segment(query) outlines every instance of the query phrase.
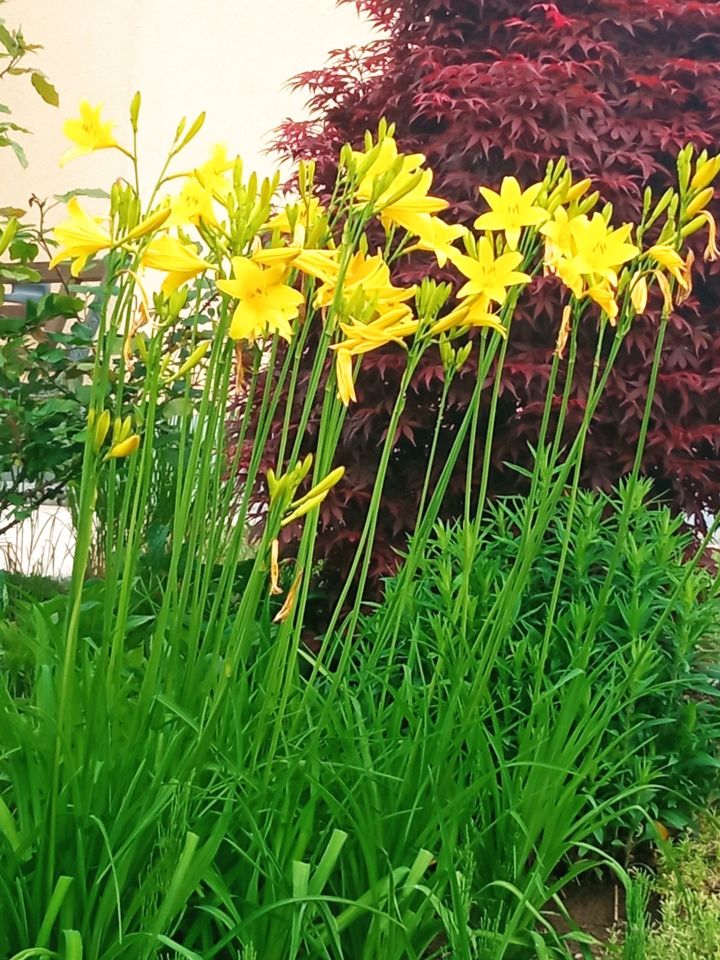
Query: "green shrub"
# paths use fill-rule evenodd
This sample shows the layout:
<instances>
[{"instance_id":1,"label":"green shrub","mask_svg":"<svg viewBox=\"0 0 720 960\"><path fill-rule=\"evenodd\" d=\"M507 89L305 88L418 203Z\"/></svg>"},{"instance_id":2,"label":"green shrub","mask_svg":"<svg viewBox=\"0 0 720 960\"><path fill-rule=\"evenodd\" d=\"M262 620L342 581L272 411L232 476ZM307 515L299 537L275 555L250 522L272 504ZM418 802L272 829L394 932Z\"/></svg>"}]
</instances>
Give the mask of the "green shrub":
<instances>
[{"instance_id":1,"label":"green shrub","mask_svg":"<svg viewBox=\"0 0 720 960\"><path fill-rule=\"evenodd\" d=\"M685 827L705 804L717 785L717 745L720 732L717 679L718 585L706 569L686 567L685 556L693 540L681 517L673 517L669 509L648 499L649 483L643 484L632 503L626 486L613 495L580 491L571 524L569 546L560 576L554 615L551 610L568 523L568 501L564 500L546 531L523 593L517 596L511 624L493 670L492 685L498 718L508 743L518 750L517 719L529 715L539 691L551 691L568 683L579 670L593 676L593 692L611 691L621 678L628 682L627 707L612 718L602 739L604 770L615 769L606 789L589 791L587 803L597 804L610 795L635 790L636 809L611 829L626 842L644 825L645 835L652 834L651 819L676 828ZM422 638L431 660L443 655L431 640L450 626L478 634L503 589L517 555L517 538L527 504L521 497L498 500L489 511L475 551L468 559L466 531L461 524L438 526L419 573L411 600L406 599L405 635ZM631 517L623 551L612 564L623 507ZM382 620L382 611L366 623L366 643L372 644L375 625ZM459 602L464 590L469 592L469 604ZM597 839L605 842L610 838L598 830ZM467 625L458 621L462 615L470 616Z\"/></svg>"}]
</instances>

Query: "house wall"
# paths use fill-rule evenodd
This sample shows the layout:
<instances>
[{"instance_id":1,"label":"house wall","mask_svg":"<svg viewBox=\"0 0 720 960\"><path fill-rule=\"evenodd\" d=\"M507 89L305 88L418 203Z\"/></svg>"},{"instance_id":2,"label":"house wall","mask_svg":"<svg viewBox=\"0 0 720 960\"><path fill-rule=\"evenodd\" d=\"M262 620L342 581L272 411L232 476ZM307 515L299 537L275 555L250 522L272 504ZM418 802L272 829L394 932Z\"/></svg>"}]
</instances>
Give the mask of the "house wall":
<instances>
[{"instance_id":1,"label":"house wall","mask_svg":"<svg viewBox=\"0 0 720 960\"><path fill-rule=\"evenodd\" d=\"M0 152L0 205L24 205L32 192L42 197L80 186L108 186L116 177L130 174L127 161L114 150L83 157L60 169L57 160L67 146L61 131L63 118L76 114L79 100L85 96L94 104L103 100L107 117L117 121L116 137L128 141L128 105L135 90L142 90L141 139L142 174L145 183L153 182L180 117L207 111L205 128L186 156L190 164L202 160L213 142L225 142L231 152L240 152L247 168L269 173L276 163L263 153L273 129L287 116L302 116L305 94L288 91L286 82L297 72L324 64L330 49L370 40L370 26L360 21L352 5L337 6L332 0L71 0L9 0L0 10L9 26L22 25L27 40L45 45L34 59L59 89L60 110L44 105L24 77L3 79L0 100L12 105L16 120L34 132L23 140L30 164L24 172L7 149Z\"/></svg>"}]
</instances>

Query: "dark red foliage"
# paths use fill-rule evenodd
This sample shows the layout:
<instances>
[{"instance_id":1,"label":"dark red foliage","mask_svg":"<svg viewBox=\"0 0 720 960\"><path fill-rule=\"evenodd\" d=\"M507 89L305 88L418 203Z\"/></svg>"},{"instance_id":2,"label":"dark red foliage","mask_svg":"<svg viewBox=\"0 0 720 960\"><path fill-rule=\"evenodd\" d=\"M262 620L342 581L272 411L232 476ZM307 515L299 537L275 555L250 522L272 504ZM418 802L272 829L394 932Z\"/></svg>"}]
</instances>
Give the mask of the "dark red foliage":
<instances>
[{"instance_id":1,"label":"dark red foliage","mask_svg":"<svg viewBox=\"0 0 720 960\"><path fill-rule=\"evenodd\" d=\"M316 119L306 123L285 123L278 141L292 157L315 156L321 184L333 181L337 151L344 142L360 143L364 130L374 128L382 115L395 122L401 148L425 153L436 175L433 192L452 200L451 215L468 223L482 207L476 190L479 182L497 187L504 174L515 174L523 184L542 178L547 160L567 154L576 177L591 176L605 197L615 203L617 220L637 219L646 182L659 192L675 182L675 155L687 142L716 151L720 142L720 3L695 0L559 0L555 3L526 0L355 0L357 7L384 28L387 37L359 50L335 52L329 67L301 75L295 82L309 91ZM643 466L662 492L691 515L720 510L720 273L711 263L696 282L694 295L671 320ZM515 323L504 375L493 453L492 493L516 489L521 478L505 464L528 464L541 413L559 318L557 287L538 280ZM336 571L345 569L370 495L379 448L402 367L402 355L392 350L366 357L337 459L347 466L347 480L323 516L318 551ZM589 438L584 473L585 482L607 488L629 469L634 456L657 329L656 315L637 322L626 342ZM432 355L418 374L410 395L384 499L374 573L386 572L412 524L441 386L440 360ZM470 395L475 371L470 366L453 388L443 431L440 464ZM581 418L594 341L591 331L582 340L568 435ZM446 503L450 513L461 500L464 478L461 464Z\"/></svg>"}]
</instances>

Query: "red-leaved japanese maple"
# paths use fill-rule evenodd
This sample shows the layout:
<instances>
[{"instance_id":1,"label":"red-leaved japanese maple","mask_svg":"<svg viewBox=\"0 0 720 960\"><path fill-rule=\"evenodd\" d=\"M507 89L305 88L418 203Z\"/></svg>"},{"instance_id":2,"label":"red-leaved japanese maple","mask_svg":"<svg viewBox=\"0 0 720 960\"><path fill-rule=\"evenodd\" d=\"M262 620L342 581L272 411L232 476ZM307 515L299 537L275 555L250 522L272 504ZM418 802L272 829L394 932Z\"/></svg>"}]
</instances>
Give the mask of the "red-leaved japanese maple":
<instances>
[{"instance_id":1,"label":"red-leaved japanese maple","mask_svg":"<svg viewBox=\"0 0 720 960\"><path fill-rule=\"evenodd\" d=\"M558 0L554 3L525 0L356 0L356 6L384 31L383 38L363 48L337 52L326 68L302 74L295 82L309 91L314 120L285 123L277 142L291 157L316 156L320 185L332 183L339 146L348 141L357 145L382 116L395 123L401 148L424 153L435 172L434 192L452 201L451 216L469 223L483 207L477 184L497 187L504 174L515 174L524 185L542 178L548 160L566 154L576 177L588 176L615 207L615 220L638 219L645 184L660 193L675 180L675 155L686 142L715 151L720 145L720 3L697 0ZM715 264L703 265L692 296L671 320L643 465L660 492L693 516L720 508L720 281ZM493 454L492 493L517 490L523 480L510 465L528 466L543 404L560 315L557 286L538 280L523 301L513 329L504 371ZM336 571L347 567L372 489L379 450L404 361L401 350L391 348L366 355L337 458L347 467L347 480L326 503L321 518L317 555ZM629 469L636 449L656 331L656 314L638 320L627 339L590 434L584 466L584 483L608 488ZM442 381L440 357L428 359L413 384L385 491L374 566L376 576L388 570L413 523ZM474 370L470 363L452 389L441 442L448 449L472 389ZM568 433L581 418L595 337L580 337L576 389L571 404ZM445 506L450 514L459 504L465 478L461 463Z\"/></svg>"}]
</instances>

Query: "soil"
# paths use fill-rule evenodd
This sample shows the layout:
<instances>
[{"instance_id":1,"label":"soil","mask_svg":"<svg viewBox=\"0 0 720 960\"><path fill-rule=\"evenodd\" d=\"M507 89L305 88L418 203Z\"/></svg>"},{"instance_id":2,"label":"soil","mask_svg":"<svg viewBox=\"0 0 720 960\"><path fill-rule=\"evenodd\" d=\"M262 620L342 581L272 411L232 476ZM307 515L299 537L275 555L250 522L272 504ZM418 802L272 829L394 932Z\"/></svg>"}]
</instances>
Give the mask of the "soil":
<instances>
[{"instance_id":1,"label":"soil","mask_svg":"<svg viewBox=\"0 0 720 960\"><path fill-rule=\"evenodd\" d=\"M584 960L589 957L603 958L607 956L604 946L609 940L612 933L622 929L626 919L625 908L625 892L623 887L613 876L586 874L576 883L570 885L563 891L562 898L567 911L574 921L576 927L591 935L600 942L598 946L589 948L571 940L567 941L568 947L568 957L574 960ZM553 927L560 933L569 933L573 928L564 918L555 913L552 918ZM655 915L659 909L658 898L650 899L650 916Z\"/></svg>"},{"instance_id":2,"label":"soil","mask_svg":"<svg viewBox=\"0 0 720 960\"><path fill-rule=\"evenodd\" d=\"M588 874L564 890L562 899L567 910L577 927L594 937L602 943L606 943L614 930L625 922L624 890L613 877L598 877ZM555 929L562 933L569 933L573 927L561 916L556 916L553 922ZM579 944L568 940L568 956L574 958L583 958L589 954L583 953ZM601 956L600 949L592 949L591 956Z\"/></svg>"}]
</instances>

